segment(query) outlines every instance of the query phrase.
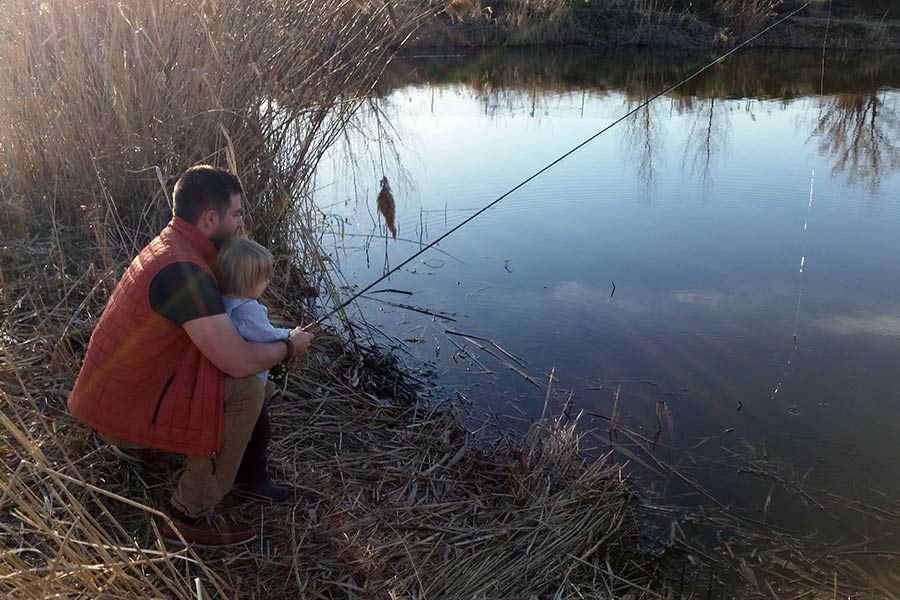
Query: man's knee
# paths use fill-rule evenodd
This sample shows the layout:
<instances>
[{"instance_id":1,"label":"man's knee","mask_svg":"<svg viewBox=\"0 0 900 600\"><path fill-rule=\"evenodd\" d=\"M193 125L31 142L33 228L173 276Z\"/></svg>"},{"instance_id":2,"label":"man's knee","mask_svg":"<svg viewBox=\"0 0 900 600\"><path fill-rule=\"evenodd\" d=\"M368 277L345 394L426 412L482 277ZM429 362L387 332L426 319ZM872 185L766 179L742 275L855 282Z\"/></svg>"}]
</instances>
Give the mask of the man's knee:
<instances>
[{"instance_id":1,"label":"man's knee","mask_svg":"<svg viewBox=\"0 0 900 600\"><path fill-rule=\"evenodd\" d=\"M254 410L258 411L262 407L265 396L265 385L261 379L255 375L240 378L225 377L224 400L226 410L246 407L246 410Z\"/></svg>"}]
</instances>

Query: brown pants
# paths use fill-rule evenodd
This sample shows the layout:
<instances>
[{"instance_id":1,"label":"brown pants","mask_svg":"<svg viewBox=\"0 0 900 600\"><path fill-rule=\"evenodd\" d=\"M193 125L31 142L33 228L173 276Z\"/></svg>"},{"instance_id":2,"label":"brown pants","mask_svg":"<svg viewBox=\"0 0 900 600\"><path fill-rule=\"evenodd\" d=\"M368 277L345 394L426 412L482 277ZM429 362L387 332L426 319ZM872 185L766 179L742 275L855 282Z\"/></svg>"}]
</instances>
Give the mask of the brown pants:
<instances>
[{"instance_id":1,"label":"brown pants","mask_svg":"<svg viewBox=\"0 0 900 600\"><path fill-rule=\"evenodd\" d=\"M175 507L190 517L201 517L211 512L232 488L249 440L262 410L266 393L270 384L265 386L257 375L240 378L226 377L224 387L224 409L223 438L221 450L215 459L185 456L185 468L180 477L171 501ZM123 448L137 448L133 444L101 435L105 441Z\"/></svg>"}]
</instances>

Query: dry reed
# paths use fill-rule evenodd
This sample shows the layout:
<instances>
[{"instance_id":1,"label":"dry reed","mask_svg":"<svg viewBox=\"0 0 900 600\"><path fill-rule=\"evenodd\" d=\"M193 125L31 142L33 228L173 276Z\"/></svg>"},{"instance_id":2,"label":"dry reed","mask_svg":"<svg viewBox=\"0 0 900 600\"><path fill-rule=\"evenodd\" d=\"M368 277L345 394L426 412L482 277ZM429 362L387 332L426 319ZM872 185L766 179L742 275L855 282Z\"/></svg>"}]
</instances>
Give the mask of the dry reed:
<instances>
[{"instance_id":1,"label":"dry reed","mask_svg":"<svg viewBox=\"0 0 900 600\"><path fill-rule=\"evenodd\" d=\"M580 44L595 45L642 45L650 43L663 46L695 46L703 42L692 37L706 29L686 10L673 10L670 2L659 0L594 0L590 2L566 0L501 0L490 2L463 0L453 0L440 3L443 9L430 24L430 34L421 36L417 43L434 45L442 36L456 46L515 46Z\"/></svg>"},{"instance_id":2,"label":"dry reed","mask_svg":"<svg viewBox=\"0 0 900 600\"><path fill-rule=\"evenodd\" d=\"M431 3L443 9L429 25L427 33L419 36L415 43L425 46L444 45L462 46L559 45L639 46L691 48L737 44L764 28L778 14L784 14L806 3L799 0L592 0L497 0L489 3L466 0L451 0ZM820 48L828 21L833 19L832 36L835 47L865 50L896 49L900 43L895 22L898 14L896 4L888 0L837 0L812 2L799 18L757 42L756 46L803 48Z\"/></svg>"},{"instance_id":3,"label":"dry reed","mask_svg":"<svg viewBox=\"0 0 900 600\"><path fill-rule=\"evenodd\" d=\"M730 442L721 435L710 436L691 449L678 448L620 423L614 407L611 416L589 413L607 423L609 432L596 432L597 439L641 469L657 473L666 491L647 489L639 492L644 499L637 511L647 531L654 531L665 552L677 550L689 558L676 589L698 589L713 598L722 594L751 598L894 598L900 591L900 577L895 576L900 559L891 542L900 528L900 516L895 503L867 503L816 487L805 475L773 460L766 451L731 435ZM747 497L737 505L725 505L702 487L694 474L703 473L702 478L732 477L736 469ZM805 528L796 517L805 513L816 514L814 527ZM748 499L758 495L760 508L754 510ZM773 505L778 505L780 518L770 514ZM702 451L697 448L710 441Z\"/></svg>"},{"instance_id":4,"label":"dry reed","mask_svg":"<svg viewBox=\"0 0 900 600\"><path fill-rule=\"evenodd\" d=\"M40 217L91 226L99 245L124 251L123 258L141 246L171 215L168 187L186 166L205 161L237 171L247 192L255 231L262 240L285 235L287 215L307 225L314 216L303 193L316 162L360 104L358 98L374 85L395 48L415 25L415 16L395 23L383 4L347 0L252 2L114 2L107 0L33 2L9 0L0 16L0 89L4 90L0 119L3 124L0 166L7 175L3 205L7 221L23 215L17 207L26 206ZM303 258L313 256L312 232L296 224L289 245L301 244Z\"/></svg>"}]
</instances>

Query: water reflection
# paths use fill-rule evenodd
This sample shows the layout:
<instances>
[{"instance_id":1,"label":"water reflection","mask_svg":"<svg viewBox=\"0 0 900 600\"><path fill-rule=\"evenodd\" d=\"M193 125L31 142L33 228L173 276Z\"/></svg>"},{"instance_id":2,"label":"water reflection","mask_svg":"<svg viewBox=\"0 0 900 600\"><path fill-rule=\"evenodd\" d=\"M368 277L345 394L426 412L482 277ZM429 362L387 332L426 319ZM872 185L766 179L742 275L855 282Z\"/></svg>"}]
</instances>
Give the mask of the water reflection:
<instances>
[{"instance_id":1,"label":"water reflection","mask_svg":"<svg viewBox=\"0 0 900 600\"><path fill-rule=\"evenodd\" d=\"M819 151L833 157L833 171L844 175L849 183L864 182L874 191L878 188L883 176L900 168L900 125L896 103L888 104L885 100L886 92L875 90L867 94L852 94L840 93L821 98L821 109L813 132L819 139Z\"/></svg>"},{"instance_id":2,"label":"water reflection","mask_svg":"<svg viewBox=\"0 0 900 600\"><path fill-rule=\"evenodd\" d=\"M660 132L662 125L649 104L640 108L627 119L627 135L622 139L626 147L625 151L636 155L638 166L636 175L643 183L648 194L652 189L657 173L654 163L654 152L659 151L663 136Z\"/></svg>"},{"instance_id":3,"label":"water reflection","mask_svg":"<svg viewBox=\"0 0 900 600\"><path fill-rule=\"evenodd\" d=\"M711 168L714 156L725 152L727 144L729 124L728 113L717 107L717 98L701 99L695 103L691 103L691 111L694 116L688 135L685 147L683 164L686 170L692 175L697 176L705 192L709 190Z\"/></svg>"},{"instance_id":4,"label":"water reflection","mask_svg":"<svg viewBox=\"0 0 900 600\"><path fill-rule=\"evenodd\" d=\"M760 100L788 102L803 97L819 97L820 109L817 119L808 125L808 135L818 140L819 150L831 159L834 172L842 174L850 185L863 181L874 191L885 174L900 167L900 110L894 90L900 86L900 56L853 57L829 56L823 66L821 54L793 53L787 61L783 54L745 52L720 63L668 95L669 105L644 107L628 119L628 151L639 160L639 176L649 188L657 172L656 159L665 140L663 122L672 114L691 115L694 121L684 155L684 169L708 183L712 160L728 150L728 116L722 100L746 99L745 109L752 118ZM712 55L606 54L491 51L479 56L400 59L383 82L381 93L388 93L395 85L424 84L437 88L462 84L477 96L488 118L521 113L533 117L546 113L561 96L579 94L583 104L586 97L601 98L621 93L629 110L709 61Z\"/></svg>"}]
</instances>

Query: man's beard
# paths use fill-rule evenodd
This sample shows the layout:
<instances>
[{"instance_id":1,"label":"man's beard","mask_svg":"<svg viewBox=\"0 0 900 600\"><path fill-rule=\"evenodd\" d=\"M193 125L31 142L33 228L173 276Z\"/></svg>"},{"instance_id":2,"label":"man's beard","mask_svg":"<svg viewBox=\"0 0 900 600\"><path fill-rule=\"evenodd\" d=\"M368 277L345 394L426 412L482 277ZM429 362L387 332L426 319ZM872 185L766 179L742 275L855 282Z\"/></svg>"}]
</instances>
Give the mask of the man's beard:
<instances>
[{"instance_id":1,"label":"man's beard","mask_svg":"<svg viewBox=\"0 0 900 600\"><path fill-rule=\"evenodd\" d=\"M217 253L221 250L222 247L228 240L224 238L221 234L214 234L210 239L211 243L213 244L215 248Z\"/></svg>"},{"instance_id":2,"label":"man's beard","mask_svg":"<svg viewBox=\"0 0 900 600\"><path fill-rule=\"evenodd\" d=\"M237 235L235 234L224 231L218 231L210 237L210 241L214 246L218 254L222 247L234 238Z\"/></svg>"}]
</instances>

